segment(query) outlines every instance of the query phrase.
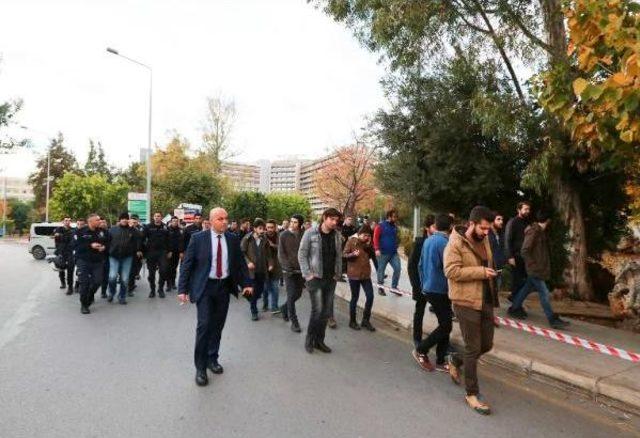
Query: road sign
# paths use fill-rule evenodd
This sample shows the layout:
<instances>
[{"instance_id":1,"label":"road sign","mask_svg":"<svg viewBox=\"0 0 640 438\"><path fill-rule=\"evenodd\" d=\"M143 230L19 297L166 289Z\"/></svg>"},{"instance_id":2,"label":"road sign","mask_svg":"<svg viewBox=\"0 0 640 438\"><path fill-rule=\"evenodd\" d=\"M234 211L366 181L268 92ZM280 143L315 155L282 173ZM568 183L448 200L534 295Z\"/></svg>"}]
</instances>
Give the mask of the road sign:
<instances>
[{"instance_id":1,"label":"road sign","mask_svg":"<svg viewBox=\"0 0 640 438\"><path fill-rule=\"evenodd\" d=\"M150 220L147 217L147 208L148 198L146 193L142 193L128 192L128 211L130 215L137 214L141 223L146 223Z\"/></svg>"}]
</instances>

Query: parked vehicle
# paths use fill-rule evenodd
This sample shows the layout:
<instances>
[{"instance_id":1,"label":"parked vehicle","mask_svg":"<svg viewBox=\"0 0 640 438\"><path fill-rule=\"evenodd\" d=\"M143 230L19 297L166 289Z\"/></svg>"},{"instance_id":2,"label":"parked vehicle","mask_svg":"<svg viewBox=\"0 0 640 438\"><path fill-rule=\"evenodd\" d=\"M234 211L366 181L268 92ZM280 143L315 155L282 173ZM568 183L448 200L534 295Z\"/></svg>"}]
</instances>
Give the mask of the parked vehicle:
<instances>
[{"instance_id":1,"label":"parked vehicle","mask_svg":"<svg viewBox=\"0 0 640 438\"><path fill-rule=\"evenodd\" d=\"M31 253L36 260L42 260L49 256L53 256L55 251L54 230L63 225L61 221L54 223L33 223L30 228L28 251ZM71 227L75 227L74 223Z\"/></svg>"}]
</instances>

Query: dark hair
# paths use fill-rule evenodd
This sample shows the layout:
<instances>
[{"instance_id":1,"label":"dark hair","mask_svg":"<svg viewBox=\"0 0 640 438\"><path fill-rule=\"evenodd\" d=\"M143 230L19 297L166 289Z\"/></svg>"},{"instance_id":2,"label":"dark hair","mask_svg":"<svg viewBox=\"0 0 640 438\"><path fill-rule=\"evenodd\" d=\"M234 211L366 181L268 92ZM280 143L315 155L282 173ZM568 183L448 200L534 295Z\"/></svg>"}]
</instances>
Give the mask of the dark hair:
<instances>
[{"instance_id":1,"label":"dark hair","mask_svg":"<svg viewBox=\"0 0 640 438\"><path fill-rule=\"evenodd\" d=\"M551 220L551 214L547 211L546 211L542 209L536 212L536 221L540 223L542 223L547 222L550 218Z\"/></svg>"},{"instance_id":2,"label":"dark hair","mask_svg":"<svg viewBox=\"0 0 640 438\"><path fill-rule=\"evenodd\" d=\"M371 236L373 235L373 232L370 226L366 224L365 224L358 230L358 234L367 234Z\"/></svg>"},{"instance_id":3,"label":"dark hair","mask_svg":"<svg viewBox=\"0 0 640 438\"><path fill-rule=\"evenodd\" d=\"M125 212L124 212L119 215L119 220L126 219L128 220L129 218L129 214Z\"/></svg>"},{"instance_id":4,"label":"dark hair","mask_svg":"<svg viewBox=\"0 0 640 438\"><path fill-rule=\"evenodd\" d=\"M322 215L322 219L324 220L329 217L335 217L339 219L343 218L342 217L342 214L337 209L333 208L329 208L324 211Z\"/></svg>"},{"instance_id":5,"label":"dark hair","mask_svg":"<svg viewBox=\"0 0 640 438\"><path fill-rule=\"evenodd\" d=\"M499 216L504 218L504 216L501 212L497 211L495 211L493 212L494 218L494 220Z\"/></svg>"},{"instance_id":6,"label":"dark hair","mask_svg":"<svg viewBox=\"0 0 640 438\"><path fill-rule=\"evenodd\" d=\"M425 217L423 225L425 227L423 228L428 228L432 226L435 223L436 219L435 215L431 214L429 214Z\"/></svg>"},{"instance_id":7,"label":"dark hair","mask_svg":"<svg viewBox=\"0 0 640 438\"><path fill-rule=\"evenodd\" d=\"M260 218L256 218L253 223L253 228L256 228L261 226L263 227L265 226L265 222L264 220Z\"/></svg>"},{"instance_id":8,"label":"dark hair","mask_svg":"<svg viewBox=\"0 0 640 438\"><path fill-rule=\"evenodd\" d=\"M483 220L485 220L489 222L493 222L494 218L494 213L488 208L484 206L475 206L471 211L469 217L469 221L476 223L478 223Z\"/></svg>"},{"instance_id":9,"label":"dark hair","mask_svg":"<svg viewBox=\"0 0 640 438\"><path fill-rule=\"evenodd\" d=\"M268 219L266 222L266 224L271 224L277 227L277 224L275 220L273 219Z\"/></svg>"},{"instance_id":10,"label":"dark hair","mask_svg":"<svg viewBox=\"0 0 640 438\"><path fill-rule=\"evenodd\" d=\"M155 211L153 215L156 216L154 215L158 214L162 216L164 215L160 212L159 211Z\"/></svg>"},{"instance_id":11,"label":"dark hair","mask_svg":"<svg viewBox=\"0 0 640 438\"><path fill-rule=\"evenodd\" d=\"M247 222L250 222L250 219L248 218L245 218L241 219L241 224L243 224Z\"/></svg>"},{"instance_id":12,"label":"dark hair","mask_svg":"<svg viewBox=\"0 0 640 438\"><path fill-rule=\"evenodd\" d=\"M202 214L200 213L196 213L192 216L195 218L198 217L202 217Z\"/></svg>"},{"instance_id":13,"label":"dark hair","mask_svg":"<svg viewBox=\"0 0 640 438\"><path fill-rule=\"evenodd\" d=\"M139 220L139 215L136 214L132 214L131 217L131 219Z\"/></svg>"},{"instance_id":14,"label":"dark hair","mask_svg":"<svg viewBox=\"0 0 640 438\"><path fill-rule=\"evenodd\" d=\"M96 213L90 213L87 217L86 221L88 222L89 219L96 217L99 219L100 219L100 216Z\"/></svg>"},{"instance_id":15,"label":"dark hair","mask_svg":"<svg viewBox=\"0 0 640 438\"><path fill-rule=\"evenodd\" d=\"M522 201L517 204L517 209L518 211L522 209L522 207L526 205L527 206L532 207L532 205L530 201Z\"/></svg>"},{"instance_id":16,"label":"dark hair","mask_svg":"<svg viewBox=\"0 0 640 438\"><path fill-rule=\"evenodd\" d=\"M395 213L397 216L397 210L393 208L386 212L386 217L387 219L392 217Z\"/></svg>"},{"instance_id":17,"label":"dark hair","mask_svg":"<svg viewBox=\"0 0 640 438\"><path fill-rule=\"evenodd\" d=\"M294 214L290 217L298 220L298 223L301 228L302 227L305 221L303 216L299 214Z\"/></svg>"},{"instance_id":18,"label":"dark hair","mask_svg":"<svg viewBox=\"0 0 640 438\"><path fill-rule=\"evenodd\" d=\"M81 217L82 218L78 218L76 221L76 222L79 221L85 221L86 223L86 219Z\"/></svg>"},{"instance_id":19,"label":"dark hair","mask_svg":"<svg viewBox=\"0 0 640 438\"><path fill-rule=\"evenodd\" d=\"M177 219L178 220L180 219L178 217L174 215L174 216L171 217L171 220Z\"/></svg>"},{"instance_id":20,"label":"dark hair","mask_svg":"<svg viewBox=\"0 0 640 438\"><path fill-rule=\"evenodd\" d=\"M448 214L440 214L436 216L435 221L435 225L437 230L443 232L448 231L452 228L451 227L453 220Z\"/></svg>"}]
</instances>

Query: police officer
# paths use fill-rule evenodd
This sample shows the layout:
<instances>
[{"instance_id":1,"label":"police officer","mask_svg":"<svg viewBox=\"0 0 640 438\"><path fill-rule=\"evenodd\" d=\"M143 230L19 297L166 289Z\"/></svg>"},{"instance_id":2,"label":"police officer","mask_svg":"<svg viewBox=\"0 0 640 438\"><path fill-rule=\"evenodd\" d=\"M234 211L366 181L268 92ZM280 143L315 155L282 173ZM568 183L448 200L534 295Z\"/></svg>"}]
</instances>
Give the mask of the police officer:
<instances>
[{"instance_id":1,"label":"police officer","mask_svg":"<svg viewBox=\"0 0 640 438\"><path fill-rule=\"evenodd\" d=\"M148 278L150 289L149 298L155 297L156 287L156 270L159 274L158 295L161 299L165 297L164 288L164 284L166 280L166 273L168 261L172 254L169 250L169 234L167 228L162 221L162 213L156 212L153 217L153 221L145 226L144 239L145 257L147 262Z\"/></svg>"},{"instance_id":2,"label":"police officer","mask_svg":"<svg viewBox=\"0 0 640 438\"><path fill-rule=\"evenodd\" d=\"M108 279L109 271L110 267L108 253L109 255L109 245L108 238L105 244L107 247L105 251L106 255L103 268L104 268L103 275L103 280L101 286L101 298L107 299ZM99 227L108 237L109 227L108 223L106 219L101 219Z\"/></svg>"},{"instance_id":3,"label":"police officer","mask_svg":"<svg viewBox=\"0 0 640 438\"><path fill-rule=\"evenodd\" d=\"M74 272L73 242L74 231L71 227L71 217L64 217L63 222L63 226L56 228L54 232L55 250L55 255L61 257L64 263L65 268L58 271L61 284L60 289L68 288L66 294L69 295L73 294ZM66 273L66 281L65 278L65 271Z\"/></svg>"},{"instance_id":4,"label":"police officer","mask_svg":"<svg viewBox=\"0 0 640 438\"><path fill-rule=\"evenodd\" d=\"M100 223L100 217L96 214L90 214L87 219L88 227L80 228L74 237L75 243L75 253L79 282L79 286L81 309L81 314L90 314L89 306L94 302L94 295L101 285L103 280L105 259L106 259L106 248L107 237L105 232L99 227Z\"/></svg>"},{"instance_id":5,"label":"police officer","mask_svg":"<svg viewBox=\"0 0 640 438\"><path fill-rule=\"evenodd\" d=\"M79 231L87 227L86 218L78 218L76 222L76 228L73 232L72 239L72 247L74 264L77 266L75 254L77 238L76 237ZM79 294L79 288L78 273L76 268L74 287L75 292Z\"/></svg>"},{"instance_id":6,"label":"police officer","mask_svg":"<svg viewBox=\"0 0 640 438\"><path fill-rule=\"evenodd\" d=\"M133 297L134 295L133 291L136 287L135 280L140 278L140 271L142 267L142 253L138 252L133 258L130 273L127 291L128 297ZM144 234L144 227L140 224L139 220L139 216L136 214L132 214L129 222L129 226L135 231L137 240L142 242Z\"/></svg>"},{"instance_id":7,"label":"police officer","mask_svg":"<svg viewBox=\"0 0 640 438\"><path fill-rule=\"evenodd\" d=\"M202 216L199 212L194 214L194 219L193 223L187 226L184 230L184 242L183 247L185 251L188 247L191 236L195 233L202 231Z\"/></svg>"},{"instance_id":8,"label":"police officer","mask_svg":"<svg viewBox=\"0 0 640 438\"><path fill-rule=\"evenodd\" d=\"M169 251L171 255L168 261L167 278L167 291L176 290L176 282L177 268L180 261L184 255L184 238L183 231L179 225L179 219L175 216L173 216L168 227L169 241Z\"/></svg>"}]
</instances>

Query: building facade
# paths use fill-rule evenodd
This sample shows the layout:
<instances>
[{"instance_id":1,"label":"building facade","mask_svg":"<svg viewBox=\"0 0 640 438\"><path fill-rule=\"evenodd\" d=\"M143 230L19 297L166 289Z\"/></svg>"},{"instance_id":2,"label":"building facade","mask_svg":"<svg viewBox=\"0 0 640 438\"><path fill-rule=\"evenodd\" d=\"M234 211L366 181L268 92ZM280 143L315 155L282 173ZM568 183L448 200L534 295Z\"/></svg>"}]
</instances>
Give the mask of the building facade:
<instances>
[{"instance_id":1,"label":"building facade","mask_svg":"<svg viewBox=\"0 0 640 438\"><path fill-rule=\"evenodd\" d=\"M221 165L221 172L224 177L226 177L232 186L236 191L248 191L257 192L261 191L261 167L258 165L239 163L229 162L223 162Z\"/></svg>"},{"instance_id":2,"label":"building facade","mask_svg":"<svg viewBox=\"0 0 640 438\"><path fill-rule=\"evenodd\" d=\"M10 177L2 177L0 180L0 193L4 198L5 183L6 185L6 199L17 199L24 202L33 201L35 198L33 191L26 178Z\"/></svg>"}]
</instances>

